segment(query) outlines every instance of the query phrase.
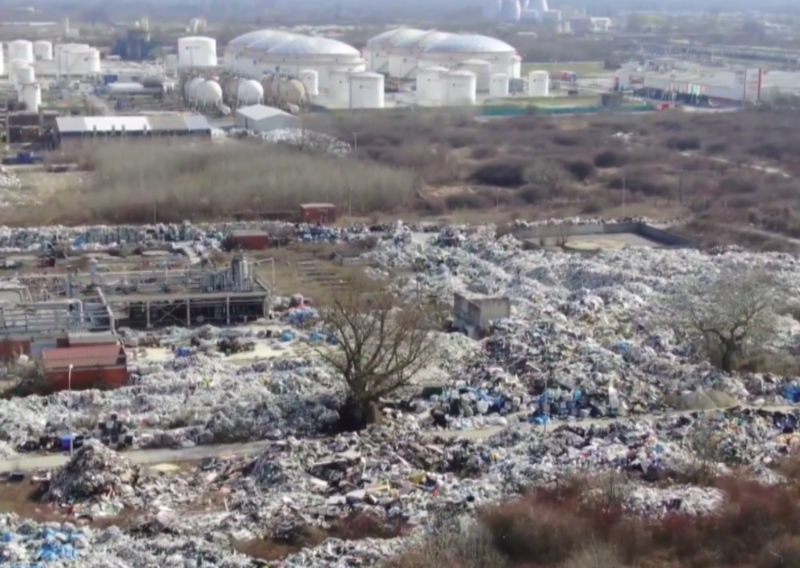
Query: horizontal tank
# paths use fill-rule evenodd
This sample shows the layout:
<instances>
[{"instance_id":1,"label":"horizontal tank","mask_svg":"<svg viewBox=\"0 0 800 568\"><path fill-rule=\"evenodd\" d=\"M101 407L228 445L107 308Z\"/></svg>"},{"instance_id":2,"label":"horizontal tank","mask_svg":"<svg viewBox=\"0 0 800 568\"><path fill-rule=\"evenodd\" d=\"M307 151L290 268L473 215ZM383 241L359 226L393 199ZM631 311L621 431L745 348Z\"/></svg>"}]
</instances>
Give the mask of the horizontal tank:
<instances>
[{"instance_id":1,"label":"horizontal tank","mask_svg":"<svg viewBox=\"0 0 800 568\"><path fill-rule=\"evenodd\" d=\"M319 96L319 73L315 70L307 70L300 70L300 79L304 86L308 95L313 96Z\"/></svg>"},{"instance_id":2,"label":"horizontal tank","mask_svg":"<svg viewBox=\"0 0 800 568\"><path fill-rule=\"evenodd\" d=\"M178 66L183 68L200 67L214 67L218 65L216 40L212 38L199 36L191 36L178 39Z\"/></svg>"},{"instance_id":3,"label":"horizontal tank","mask_svg":"<svg viewBox=\"0 0 800 568\"><path fill-rule=\"evenodd\" d=\"M110 94L134 94L144 92L146 88L142 83L134 82L117 82L106 85L106 91Z\"/></svg>"},{"instance_id":4,"label":"horizontal tank","mask_svg":"<svg viewBox=\"0 0 800 568\"><path fill-rule=\"evenodd\" d=\"M30 64L34 62L35 60L33 48L33 43L27 40L15 40L8 44L9 60L20 60Z\"/></svg>"},{"instance_id":5,"label":"horizontal tank","mask_svg":"<svg viewBox=\"0 0 800 568\"><path fill-rule=\"evenodd\" d=\"M53 60L53 44L49 41L43 40L35 41L33 46L34 54L36 60L47 61Z\"/></svg>"},{"instance_id":6,"label":"horizontal tank","mask_svg":"<svg viewBox=\"0 0 800 568\"><path fill-rule=\"evenodd\" d=\"M223 94L221 86L216 81L210 80L211 81L206 81L199 85L195 94L195 103L200 106L205 107L219 107L222 103Z\"/></svg>"},{"instance_id":7,"label":"horizontal tank","mask_svg":"<svg viewBox=\"0 0 800 568\"><path fill-rule=\"evenodd\" d=\"M264 98L264 90L262 85L258 81L252 80L247 80L239 82L237 90L237 99L239 104L250 105L261 103Z\"/></svg>"},{"instance_id":8,"label":"horizontal tank","mask_svg":"<svg viewBox=\"0 0 800 568\"><path fill-rule=\"evenodd\" d=\"M362 72L350 74L350 107L361 109L377 109L384 108L385 104L385 80L384 75L371 72Z\"/></svg>"}]
</instances>

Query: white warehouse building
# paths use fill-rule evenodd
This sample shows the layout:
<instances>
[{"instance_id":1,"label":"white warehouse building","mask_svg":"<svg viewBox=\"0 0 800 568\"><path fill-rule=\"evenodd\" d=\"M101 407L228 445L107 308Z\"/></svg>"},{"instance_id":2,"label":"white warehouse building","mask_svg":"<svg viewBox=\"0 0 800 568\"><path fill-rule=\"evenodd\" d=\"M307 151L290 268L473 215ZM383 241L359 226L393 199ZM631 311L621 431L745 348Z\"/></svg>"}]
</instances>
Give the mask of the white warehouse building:
<instances>
[{"instance_id":1,"label":"white warehouse building","mask_svg":"<svg viewBox=\"0 0 800 568\"><path fill-rule=\"evenodd\" d=\"M307 36L278 30L262 30L243 35L232 40L226 48L224 59L226 67L232 72L242 76L260 79L267 75L275 74L287 77L311 76L313 70L317 75L317 87L321 93L327 93L331 71L346 69L352 72L365 72L365 63L358 50L342 42L328 38Z\"/></svg>"},{"instance_id":2,"label":"white warehouse building","mask_svg":"<svg viewBox=\"0 0 800 568\"><path fill-rule=\"evenodd\" d=\"M512 78L521 78L521 58L512 46L500 40L486 36L454 34L432 30L426 31L409 28L398 28L378 35L369 40L365 48L365 57L368 69L374 72L386 73L391 77L401 79L413 79L419 68L443 66L453 70L478 61L488 63L488 70L481 73L482 87L488 83L488 77L492 74L502 73Z\"/></svg>"},{"instance_id":3,"label":"white warehouse building","mask_svg":"<svg viewBox=\"0 0 800 568\"><path fill-rule=\"evenodd\" d=\"M284 129L299 129L303 126L300 118L276 108L262 105L252 105L243 107L238 109L236 115L236 127L255 132L266 132Z\"/></svg>"}]
</instances>

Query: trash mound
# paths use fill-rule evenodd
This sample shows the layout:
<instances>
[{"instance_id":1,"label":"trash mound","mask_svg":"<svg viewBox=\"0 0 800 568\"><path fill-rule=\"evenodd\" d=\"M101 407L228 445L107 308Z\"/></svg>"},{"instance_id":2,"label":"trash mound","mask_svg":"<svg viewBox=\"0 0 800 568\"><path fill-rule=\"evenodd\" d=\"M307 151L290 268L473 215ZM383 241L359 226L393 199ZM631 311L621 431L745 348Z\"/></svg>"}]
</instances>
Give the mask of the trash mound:
<instances>
[{"instance_id":1,"label":"trash mound","mask_svg":"<svg viewBox=\"0 0 800 568\"><path fill-rule=\"evenodd\" d=\"M52 502L81 502L101 497L120 496L132 493L139 476L139 470L117 453L107 448L98 441L90 439L74 455L70 461L53 477L43 499Z\"/></svg>"}]
</instances>

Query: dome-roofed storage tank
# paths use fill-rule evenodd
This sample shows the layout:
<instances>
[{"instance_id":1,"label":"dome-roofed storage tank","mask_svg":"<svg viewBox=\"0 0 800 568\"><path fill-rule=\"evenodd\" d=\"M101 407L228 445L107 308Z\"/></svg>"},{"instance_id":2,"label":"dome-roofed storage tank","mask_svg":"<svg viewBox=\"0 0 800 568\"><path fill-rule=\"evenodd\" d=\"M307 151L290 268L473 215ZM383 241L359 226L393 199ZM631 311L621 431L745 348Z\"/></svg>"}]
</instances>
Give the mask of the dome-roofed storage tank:
<instances>
[{"instance_id":1,"label":"dome-roofed storage tank","mask_svg":"<svg viewBox=\"0 0 800 568\"><path fill-rule=\"evenodd\" d=\"M20 60L30 64L34 62L35 60L32 42L25 40L15 40L8 44L9 60Z\"/></svg>"},{"instance_id":2,"label":"dome-roofed storage tank","mask_svg":"<svg viewBox=\"0 0 800 568\"><path fill-rule=\"evenodd\" d=\"M385 107L385 80L382 74L370 72L359 72L350 75L350 104L351 108L364 109L380 109Z\"/></svg>"},{"instance_id":3,"label":"dome-roofed storage tank","mask_svg":"<svg viewBox=\"0 0 800 568\"><path fill-rule=\"evenodd\" d=\"M352 72L348 69L335 69L330 71L328 85L328 100L335 103L349 104L350 92L350 76Z\"/></svg>"},{"instance_id":4,"label":"dome-roofed storage tank","mask_svg":"<svg viewBox=\"0 0 800 568\"><path fill-rule=\"evenodd\" d=\"M443 77L449 72L447 68L440 66L433 66L431 67L424 67L418 70L416 78L416 90L418 102L429 104L441 104L443 97Z\"/></svg>"},{"instance_id":5,"label":"dome-roofed storage tank","mask_svg":"<svg viewBox=\"0 0 800 568\"><path fill-rule=\"evenodd\" d=\"M495 98L503 98L509 96L509 84L510 80L508 75L500 73L491 75L490 81L489 96Z\"/></svg>"},{"instance_id":6,"label":"dome-roofed storage tank","mask_svg":"<svg viewBox=\"0 0 800 568\"><path fill-rule=\"evenodd\" d=\"M528 73L528 95L532 97L549 97L549 74L547 71L539 70L535 70Z\"/></svg>"},{"instance_id":7,"label":"dome-roofed storage tank","mask_svg":"<svg viewBox=\"0 0 800 568\"><path fill-rule=\"evenodd\" d=\"M27 110L33 112L38 112L39 108L41 105L42 99L41 86L36 83L31 83L20 86L20 99L25 105Z\"/></svg>"},{"instance_id":8,"label":"dome-roofed storage tank","mask_svg":"<svg viewBox=\"0 0 800 568\"><path fill-rule=\"evenodd\" d=\"M476 84L477 80L475 74L469 71L459 70L447 73L444 78L445 84L444 90L445 96L445 105L450 106L459 106L474 105L476 102Z\"/></svg>"},{"instance_id":9,"label":"dome-roofed storage tank","mask_svg":"<svg viewBox=\"0 0 800 568\"><path fill-rule=\"evenodd\" d=\"M199 36L190 36L178 38L178 65L183 68L202 67L214 67L218 64L217 53L216 40L212 38Z\"/></svg>"},{"instance_id":10,"label":"dome-roofed storage tank","mask_svg":"<svg viewBox=\"0 0 800 568\"><path fill-rule=\"evenodd\" d=\"M418 29L401 27L383 32L367 41L363 54L366 61L366 67L368 71L388 73L389 57L392 52L399 43L405 41L412 41L426 35L428 32Z\"/></svg>"},{"instance_id":11,"label":"dome-roofed storage tank","mask_svg":"<svg viewBox=\"0 0 800 568\"><path fill-rule=\"evenodd\" d=\"M518 56L514 47L505 42L495 38L474 34L465 35L453 34L425 48L424 53L418 55L420 59L432 64L454 67L466 60L484 60L491 64L491 73L504 73L512 75L514 58Z\"/></svg>"},{"instance_id":12,"label":"dome-roofed storage tank","mask_svg":"<svg viewBox=\"0 0 800 568\"><path fill-rule=\"evenodd\" d=\"M37 60L48 61L53 60L53 44L49 41L44 40L40 40L35 42L33 46L34 51L34 55Z\"/></svg>"},{"instance_id":13,"label":"dome-roofed storage tank","mask_svg":"<svg viewBox=\"0 0 800 568\"><path fill-rule=\"evenodd\" d=\"M237 95L237 100L240 105L248 105L257 104L263 102L264 96L264 90L261 84L257 80L249 80L241 81L238 86Z\"/></svg>"},{"instance_id":14,"label":"dome-roofed storage tank","mask_svg":"<svg viewBox=\"0 0 800 568\"><path fill-rule=\"evenodd\" d=\"M209 81L205 81L197 87L195 101L196 105L206 108L214 108L219 107L222 103L222 87L215 81L211 80Z\"/></svg>"},{"instance_id":15,"label":"dome-roofed storage tank","mask_svg":"<svg viewBox=\"0 0 800 568\"><path fill-rule=\"evenodd\" d=\"M311 69L307 69L305 70L301 70L300 75L300 79L304 86L308 95L311 96L319 96L319 75L318 71Z\"/></svg>"},{"instance_id":16,"label":"dome-roofed storage tank","mask_svg":"<svg viewBox=\"0 0 800 568\"><path fill-rule=\"evenodd\" d=\"M489 90L489 85L491 73L491 65L488 61L477 59L468 59L459 64L458 69L469 71L476 75L477 87L477 91L481 92L485 92Z\"/></svg>"},{"instance_id":17,"label":"dome-roofed storage tank","mask_svg":"<svg viewBox=\"0 0 800 568\"><path fill-rule=\"evenodd\" d=\"M420 65L420 61L423 57L425 50L434 45L449 38L454 34L432 30L426 32L421 36L415 37L411 37L396 42L389 54L388 71L389 76L395 78L407 79L415 77L416 71Z\"/></svg>"}]
</instances>

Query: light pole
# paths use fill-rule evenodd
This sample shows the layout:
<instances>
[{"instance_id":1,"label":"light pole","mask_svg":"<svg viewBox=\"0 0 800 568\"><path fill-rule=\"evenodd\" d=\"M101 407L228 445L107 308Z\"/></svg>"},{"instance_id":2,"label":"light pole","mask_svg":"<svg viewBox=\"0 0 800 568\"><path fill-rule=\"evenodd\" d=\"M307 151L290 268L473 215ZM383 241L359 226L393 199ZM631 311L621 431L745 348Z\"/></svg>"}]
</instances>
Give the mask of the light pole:
<instances>
[{"instance_id":1,"label":"light pole","mask_svg":"<svg viewBox=\"0 0 800 568\"><path fill-rule=\"evenodd\" d=\"M70 457L72 457L74 448L74 434L72 431L72 410L70 405L69 410L68 418L69 430L69 437L70 435L69 447ZM71 394L71 381L73 368L73 364L69 364L68 371L68 390Z\"/></svg>"}]
</instances>

